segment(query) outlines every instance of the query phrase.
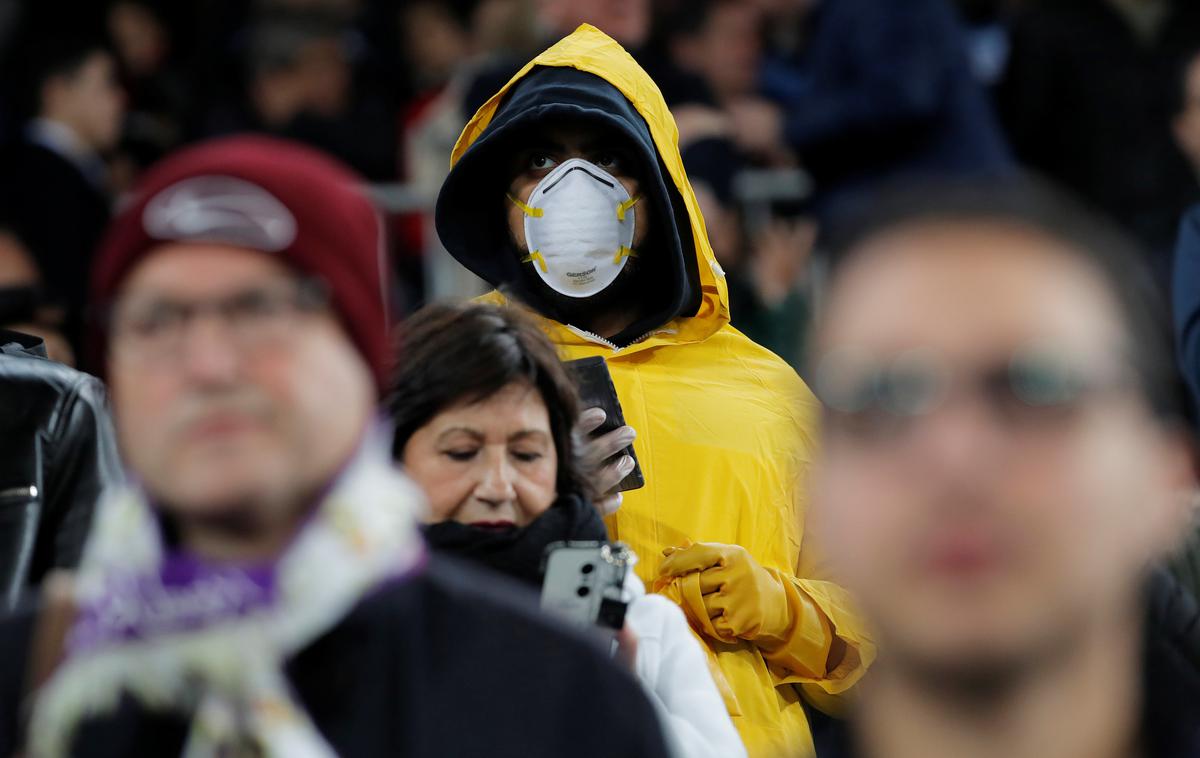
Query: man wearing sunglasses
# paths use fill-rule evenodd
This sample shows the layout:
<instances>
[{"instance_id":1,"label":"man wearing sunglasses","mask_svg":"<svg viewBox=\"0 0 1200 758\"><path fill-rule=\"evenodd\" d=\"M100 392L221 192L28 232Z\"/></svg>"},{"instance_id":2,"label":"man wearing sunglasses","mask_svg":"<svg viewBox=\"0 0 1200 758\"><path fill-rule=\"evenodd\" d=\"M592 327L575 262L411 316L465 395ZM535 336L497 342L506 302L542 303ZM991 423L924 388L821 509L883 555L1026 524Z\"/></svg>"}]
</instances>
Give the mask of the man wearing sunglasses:
<instances>
[{"instance_id":1,"label":"man wearing sunglasses","mask_svg":"<svg viewBox=\"0 0 1200 758\"><path fill-rule=\"evenodd\" d=\"M1200 648L1195 604L1152 567L1183 535L1192 477L1177 419L1169 345L1135 252L1105 224L1043 186L1021 183L930 188L884 197L837 242L826 309L816 330L816 388L826 407L823 442L814 475L815 523L829 550L837 578L856 594L879 643L879 657L847 727L835 726L818 735L819 756L913 757L920 756L1200 756Z\"/></svg>"}]
</instances>

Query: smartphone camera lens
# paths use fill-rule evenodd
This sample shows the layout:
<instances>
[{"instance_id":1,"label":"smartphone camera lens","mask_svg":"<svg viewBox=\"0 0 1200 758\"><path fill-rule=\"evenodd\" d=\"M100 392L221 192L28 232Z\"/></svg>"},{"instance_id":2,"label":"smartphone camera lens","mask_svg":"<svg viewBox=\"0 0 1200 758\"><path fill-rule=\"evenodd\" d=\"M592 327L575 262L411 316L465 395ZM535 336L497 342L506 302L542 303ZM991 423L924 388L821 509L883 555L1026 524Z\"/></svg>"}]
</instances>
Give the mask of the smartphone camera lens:
<instances>
[{"instance_id":1,"label":"smartphone camera lens","mask_svg":"<svg viewBox=\"0 0 1200 758\"><path fill-rule=\"evenodd\" d=\"M595 568L594 564L588 563L581 566L581 572L586 575L592 573Z\"/></svg>"},{"instance_id":2,"label":"smartphone camera lens","mask_svg":"<svg viewBox=\"0 0 1200 758\"><path fill-rule=\"evenodd\" d=\"M582 598L587 597L590 593L590 587L582 586L577 589L577 595Z\"/></svg>"}]
</instances>

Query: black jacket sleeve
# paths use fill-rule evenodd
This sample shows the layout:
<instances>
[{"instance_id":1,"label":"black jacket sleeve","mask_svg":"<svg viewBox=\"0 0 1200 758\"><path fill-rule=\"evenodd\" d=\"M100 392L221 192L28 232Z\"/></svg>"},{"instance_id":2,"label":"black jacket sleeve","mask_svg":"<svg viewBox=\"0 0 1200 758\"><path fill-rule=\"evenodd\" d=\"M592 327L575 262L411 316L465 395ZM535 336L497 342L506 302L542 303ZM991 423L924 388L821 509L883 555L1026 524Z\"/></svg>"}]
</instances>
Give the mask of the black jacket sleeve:
<instances>
[{"instance_id":1,"label":"black jacket sleeve","mask_svg":"<svg viewBox=\"0 0 1200 758\"><path fill-rule=\"evenodd\" d=\"M97 499L106 486L121 476L114 434L108 412L104 387L96 378L46 359L27 335L0 331L0 609L12 609L18 601L41 583L47 572L57 568L73 568L79 561Z\"/></svg>"},{"instance_id":2,"label":"black jacket sleeve","mask_svg":"<svg viewBox=\"0 0 1200 758\"><path fill-rule=\"evenodd\" d=\"M39 578L52 569L71 568L78 564L91 523L96 502L104 488L121 476L121 467L117 454L115 437L108 409L105 389L98 379L83 374L71 391L64 395L51 421L47 451L46 498L35 558L34 572Z\"/></svg>"}]
</instances>

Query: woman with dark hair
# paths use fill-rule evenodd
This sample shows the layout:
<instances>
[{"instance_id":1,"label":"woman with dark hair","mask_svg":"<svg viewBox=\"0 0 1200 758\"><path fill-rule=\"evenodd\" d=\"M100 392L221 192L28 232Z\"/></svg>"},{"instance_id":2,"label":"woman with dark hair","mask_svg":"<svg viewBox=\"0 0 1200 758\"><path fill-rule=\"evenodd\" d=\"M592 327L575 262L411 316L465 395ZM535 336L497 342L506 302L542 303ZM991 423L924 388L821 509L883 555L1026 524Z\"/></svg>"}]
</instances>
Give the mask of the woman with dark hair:
<instances>
[{"instance_id":1,"label":"woman with dark hair","mask_svg":"<svg viewBox=\"0 0 1200 758\"><path fill-rule=\"evenodd\" d=\"M388 405L395 427L394 455L428 496L430 515L424 534L432 547L482 564L540 588L542 557L547 544L562 540L605 541L609 535L590 498L590 487L572 433L579 406L576 390L554 349L538 328L515 310L484 304L432 305L414 315L406 326L401 366ZM658 707L678 756L745 757L745 751L708 669L705 656L679 608L665 598L647 594L631 571L624 590L631 597L625 630L636 638L633 669Z\"/></svg>"}]
</instances>

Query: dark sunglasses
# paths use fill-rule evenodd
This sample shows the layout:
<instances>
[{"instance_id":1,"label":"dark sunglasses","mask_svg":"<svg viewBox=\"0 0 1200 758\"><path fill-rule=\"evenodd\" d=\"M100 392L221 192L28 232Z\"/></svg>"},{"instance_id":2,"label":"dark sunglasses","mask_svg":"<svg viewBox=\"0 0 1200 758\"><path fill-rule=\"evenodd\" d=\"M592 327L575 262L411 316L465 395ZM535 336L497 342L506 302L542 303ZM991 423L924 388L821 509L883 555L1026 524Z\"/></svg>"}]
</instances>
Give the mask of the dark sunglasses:
<instances>
[{"instance_id":1,"label":"dark sunglasses","mask_svg":"<svg viewBox=\"0 0 1200 758\"><path fill-rule=\"evenodd\" d=\"M1008 358L965 369L956 368L936 354L924 350L912 351L883 362L846 349L827 354L819 364L815 390L825 407L829 429L865 439L894 437L956 398L969 397L982 403L997 422L1012 428L1038 426L1075 417L1085 404L1102 395L1134 388L1133 372L1121 364L1101 365L1071 356L1067 351L1040 346L1020 350Z\"/></svg>"}]
</instances>

